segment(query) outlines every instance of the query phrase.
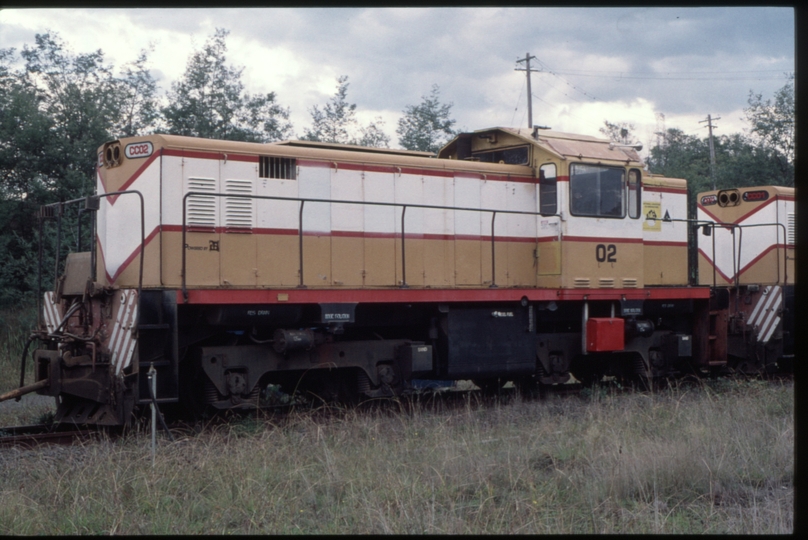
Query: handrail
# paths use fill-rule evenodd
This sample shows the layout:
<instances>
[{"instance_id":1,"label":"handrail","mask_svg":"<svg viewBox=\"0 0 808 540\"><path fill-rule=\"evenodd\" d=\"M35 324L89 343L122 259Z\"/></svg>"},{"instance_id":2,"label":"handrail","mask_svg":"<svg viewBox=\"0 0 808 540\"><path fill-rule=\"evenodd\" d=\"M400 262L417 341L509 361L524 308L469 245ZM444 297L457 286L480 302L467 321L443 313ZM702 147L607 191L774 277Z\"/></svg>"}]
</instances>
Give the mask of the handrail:
<instances>
[{"instance_id":1,"label":"handrail","mask_svg":"<svg viewBox=\"0 0 808 540\"><path fill-rule=\"evenodd\" d=\"M714 229L717 227L723 227L731 230L734 236L734 229L739 229L741 234L739 236L737 258L735 251L736 244L733 239L733 266L735 286L739 286L739 280L742 242L743 229L756 227L773 226L783 228L783 233L784 243L787 243L787 231L786 226L782 223L776 222L749 224L740 224L729 222L722 222L709 220L670 218L661 220L667 222L682 222L690 224L694 224L700 227L707 225ZM777 265L777 279L776 283L780 284L780 257L779 230L774 244L778 254L776 257ZM713 283L713 287L717 287L716 276L716 268L715 235L712 235ZM784 266L783 270L784 274L783 282L784 286L788 284L787 265L787 246L783 253ZM646 218L646 221L655 221L655 219L650 218Z\"/></svg>"},{"instance_id":2,"label":"handrail","mask_svg":"<svg viewBox=\"0 0 808 540\"><path fill-rule=\"evenodd\" d=\"M298 288L305 288L303 280L303 207L305 203L349 204L390 207L402 207L401 229L402 249L402 281L401 288L409 288L406 279L405 248L405 214L407 208L481 212L493 212L491 233L492 251L492 286L495 286L494 275L495 270L494 245L495 240L494 231L494 221L497 213L563 218L558 214L544 214L540 212L513 210L492 209L406 203L365 201L292 197L222 193L199 192L189 191L182 198L182 262L181 279L184 302L188 302L186 249L187 217L187 201L190 196L211 197L222 197L248 199L288 201L300 203L298 232L299 240L299 272L300 276Z\"/></svg>"},{"instance_id":3,"label":"handrail","mask_svg":"<svg viewBox=\"0 0 808 540\"><path fill-rule=\"evenodd\" d=\"M139 303L142 291L144 258L145 254L145 209L144 198L141 192L136 190L124 190L89 196L62 202L48 204L40 206L40 223L44 218L46 212L42 212L42 208L54 208L58 207L60 209L59 222L59 231L57 241L57 246L59 246L61 237L61 215L65 205L74 204L81 202L85 202L85 210L95 211L98 208L89 208L90 201L113 196L117 196L129 194L135 194L139 196L140 200L140 219L141 231L140 258L138 288L138 301ZM96 242L94 237L92 244L92 261L91 265L92 279L95 280L95 258ZM41 251L42 247L41 230L41 224L40 227L40 260L39 265L41 274L42 259ZM58 266L59 254L57 250L56 256L55 279L58 279ZM41 296L41 277L38 293L38 297Z\"/></svg>"},{"instance_id":4,"label":"handrail","mask_svg":"<svg viewBox=\"0 0 808 540\"><path fill-rule=\"evenodd\" d=\"M786 247L783 251L783 269L784 275L783 282L784 286L788 284L787 265L787 231L786 227L783 223L775 222L768 223L748 224L738 225L741 230L741 239L739 239L738 252L738 272L740 272L741 244L743 228L748 228L768 226L775 226L783 229L784 244ZM779 253L780 249L779 238L779 229L778 231L775 245L778 255L776 256L777 266L777 284L781 283L780 282L779 276L780 272L780 260Z\"/></svg>"}]
</instances>

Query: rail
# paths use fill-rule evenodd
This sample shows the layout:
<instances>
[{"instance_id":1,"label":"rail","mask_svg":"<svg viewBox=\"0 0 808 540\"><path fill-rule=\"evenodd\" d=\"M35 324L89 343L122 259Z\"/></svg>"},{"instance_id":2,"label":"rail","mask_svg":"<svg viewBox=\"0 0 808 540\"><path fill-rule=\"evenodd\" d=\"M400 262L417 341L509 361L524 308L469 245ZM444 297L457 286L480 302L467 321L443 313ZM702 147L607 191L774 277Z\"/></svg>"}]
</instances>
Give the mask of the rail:
<instances>
[{"instance_id":1,"label":"rail","mask_svg":"<svg viewBox=\"0 0 808 540\"><path fill-rule=\"evenodd\" d=\"M497 214L510 214L562 218L559 214L545 214L541 212L433 205L410 203L380 202L331 199L282 197L278 196L199 192L189 191L183 196L182 241L182 264L181 275L182 289L184 301L188 301L186 253L187 213L187 202L189 197L216 197L237 198L253 200L272 200L296 202L300 202L298 223L299 265L299 279L298 288L305 288L303 269L304 264L303 249L303 208L306 203L343 204L389 207L401 207L401 235L402 279L400 288L408 288L406 277L406 261L405 218L407 208L415 208L437 210L446 210L470 212L492 212L491 229L492 276L491 288L496 288L495 221ZM558 234L560 240L560 226Z\"/></svg>"}]
</instances>

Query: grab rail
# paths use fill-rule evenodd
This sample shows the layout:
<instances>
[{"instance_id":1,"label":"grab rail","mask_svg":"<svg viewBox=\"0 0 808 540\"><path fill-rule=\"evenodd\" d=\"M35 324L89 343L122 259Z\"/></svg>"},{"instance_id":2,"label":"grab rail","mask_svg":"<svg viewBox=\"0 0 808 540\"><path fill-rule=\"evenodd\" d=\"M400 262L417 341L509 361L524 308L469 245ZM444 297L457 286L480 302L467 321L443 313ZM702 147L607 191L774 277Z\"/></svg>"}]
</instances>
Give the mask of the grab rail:
<instances>
[{"instance_id":1,"label":"grab rail","mask_svg":"<svg viewBox=\"0 0 808 540\"><path fill-rule=\"evenodd\" d=\"M409 288L406 280L405 217L407 208L480 212L492 212L491 231L492 257L492 279L491 288L496 288L495 273L495 247L494 225L497 213L561 218L560 214L544 214L540 212L479 208L402 203L329 199L289 197L224 193L197 192L191 191L183 195L182 242L182 267L181 276L183 297L186 304L188 300L186 265L187 201L191 196L204 197L222 197L248 199L288 201L300 203L298 228L299 258L299 281L298 288L305 288L303 273L303 208L306 203L347 204L390 207L402 207L401 230L402 282L399 288ZM560 240L560 226L558 234Z\"/></svg>"},{"instance_id":2,"label":"grab rail","mask_svg":"<svg viewBox=\"0 0 808 540\"><path fill-rule=\"evenodd\" d=\"M665 218L663 222L683 222L698 228L710 227L711 231L717 227L722 227L730 230L733 237L733 276L734 286L739 287L740 277L741 252L743 236L743 229L759 227L778 227L783 229L783 238L785 247L783 251L783 284L788 285L787 262L787 229L783 223L776 222L749 224L740 224L729 222L721 222L709 220ZM717 271L715 235L711 233L712 249L712 261L713 287L717 286L716 270ZM778 229L775 243L777 270L777 278L776 283L780 285L780 235ZM734 239L735 229L740 231L739 238L736 244ZM652 218L646 218L646 221L656 221Z\"/></svg>"}]
</instances>

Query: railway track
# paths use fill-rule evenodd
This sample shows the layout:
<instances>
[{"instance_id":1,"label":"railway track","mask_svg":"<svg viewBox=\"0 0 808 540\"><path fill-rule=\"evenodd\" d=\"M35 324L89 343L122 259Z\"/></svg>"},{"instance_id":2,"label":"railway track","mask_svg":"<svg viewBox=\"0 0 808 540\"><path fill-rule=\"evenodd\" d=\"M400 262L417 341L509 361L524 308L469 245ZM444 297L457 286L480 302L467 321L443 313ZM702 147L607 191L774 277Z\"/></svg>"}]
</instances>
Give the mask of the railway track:
<instances>
[{"instance_id":1,"label":"railway track","mask_svg":"<svg viewBox=\"0 0 808 540\"><path fill-rule=\"evenodd\" d=\"M467 406L470 400L482 404L506 403L514 399L541 400L554 396L569 398L581 395L583 390L589 388L577 382L552 386L540 387L529 393L521 393L514 387L506 387L494 392L486 392L476 389L460 389L426 390L393 399L374 399L348 405L331 406L322 402L299 403L292 405L280 405L249 411L222 411L204 421L170 420L167 426L172 433L192 436L212 427L228 423L235 417L242 417L259 412L282 418L294 411L308 411L317 416L329 417L349 408L366 409L380 409L409 413L419 408L449 411ZM33 448L44 445L69 445L121 434L126 429L54 424L38 424L21 426L0 427L0 448L17 447ZM631 386L622 386L615 381L605 380L597 384L598 388L623 393L639 391ZM768 381L779 382L793 378L786 375L781 375L774 377L765 377ZM681 379L680 384L703 384L703 379ZM136 430L145 428L145 416ZM158 432L164 435L164 430L158 427ZM656 390L665 388L664 384Z\"/></svg>"},{"instance_id":2,"label":"railway track","mask_svg":"<svg viewBox=\"0 0 808 540\"><path fill-rule=\"evenodd\" d=\"M87 441L97 438L104 432L100 428L88 427L80 427L73 425L57 425L35 424L37 425L13 426L0 428L0 448L4 448L16 446L30 448L48 444L71 445L83 441Z\"/></svg>"}]
</instances>

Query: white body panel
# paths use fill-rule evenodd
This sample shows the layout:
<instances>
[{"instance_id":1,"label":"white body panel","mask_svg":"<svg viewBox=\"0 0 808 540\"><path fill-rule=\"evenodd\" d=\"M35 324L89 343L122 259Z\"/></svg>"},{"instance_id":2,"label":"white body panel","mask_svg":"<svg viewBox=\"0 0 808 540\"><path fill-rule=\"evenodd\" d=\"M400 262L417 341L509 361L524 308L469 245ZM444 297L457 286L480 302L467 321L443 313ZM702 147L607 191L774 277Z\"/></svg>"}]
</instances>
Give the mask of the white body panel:
<instances>
[{"instance_id":1,"label":"white body panel","mask_svg":"<svg viewBox=\"0 0 808 540\"><path fill-rule=\"evenodd\" d=\"M794 247L794 239L789 231L793 229L794 201L778 198L740 219L737 224L742 227L713 227L711 236L698 235L698 243L699 249L721 274L731 281L739 277L763 256L773 250L783 251L783 246ZM696 217L701 221L716 221L700 206ZM780 254L780 264L785 264ZM793 225L789 228L789 216Z\"/></svg>"}]
</instances>

